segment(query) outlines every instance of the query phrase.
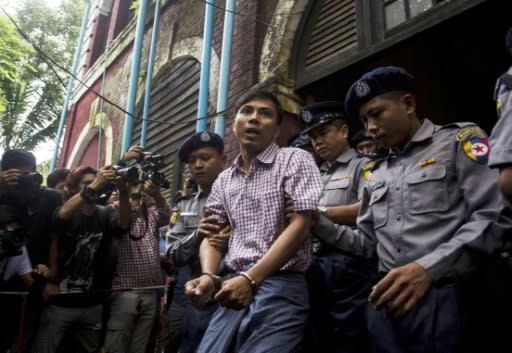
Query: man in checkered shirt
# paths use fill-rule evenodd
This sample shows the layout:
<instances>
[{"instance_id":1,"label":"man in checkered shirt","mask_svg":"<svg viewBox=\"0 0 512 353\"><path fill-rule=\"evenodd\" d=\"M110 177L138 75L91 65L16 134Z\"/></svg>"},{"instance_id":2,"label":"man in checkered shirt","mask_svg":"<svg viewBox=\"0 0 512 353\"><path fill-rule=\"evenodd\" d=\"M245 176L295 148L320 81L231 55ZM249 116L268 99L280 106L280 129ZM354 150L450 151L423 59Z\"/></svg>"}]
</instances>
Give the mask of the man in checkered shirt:
<instances>
[{"instance_id":1,"label":"man in checkered shirt","mask_svg":"<svg viewBox=\"0 0 512 353\"><path fill-rule=\"evenodd\" d=\"M240 154L229 168L219 175L214 184L206 205L209 215L201 221L198 231L206 236L219 231L223 225L229 223L233 230L225 253L220 252L204 240L199 251L203 274L186 284L186 293L195 305L200 307L211 298L221 305L214 315L199 347L198 352L223 352L233 348L235 352L291 352L297 350L303 335L309 307L307 285L303 275L311 260L309 232L312 211L316 209L322 190L319 171L312 157L308 152L295 148L279 148L275 142L278 135L283 113L280 105L275 96L265 91L256 90L247 92L238 102L233 130L240 147ZM288 224L285 219L285 202L288 198L294 202L296 214ZM222 261L227 272L223 280L216 274Z\"/></svg>"}]
</instances>

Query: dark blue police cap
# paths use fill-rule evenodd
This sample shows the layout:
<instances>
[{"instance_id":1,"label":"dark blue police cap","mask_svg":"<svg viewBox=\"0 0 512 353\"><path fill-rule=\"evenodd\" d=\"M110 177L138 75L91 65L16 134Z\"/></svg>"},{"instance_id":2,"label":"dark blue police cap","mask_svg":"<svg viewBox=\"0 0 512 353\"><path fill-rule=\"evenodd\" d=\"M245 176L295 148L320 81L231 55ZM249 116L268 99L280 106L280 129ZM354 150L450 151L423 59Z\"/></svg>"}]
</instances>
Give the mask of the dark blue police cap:
<instances>
[{"instance_id":1,"label":"dark blue police cap","mask_svg":"<svg viewBox=\"0 0 512 353\"><path fill-rule=\"evenodd\" d=\"M194 134L186 139L181 146L178 153L179 158L183 163L188 163L189 154L195 150L201 148L208 147L212 147L216 149L219 153L223 153L224 148L224 144L222 138L217 134L213 132L207 131L202 131Z\"/></svg>"},{"instance_id":2,"label":"dark blue police cap","mask_svg":"<svg viewBox=\"0 0 512 353\"><path fill-rule=\"evenodd\" d=\"M391 66L379 67L369 72L365 73L362 77L352 84L346 96L345 103L345 109L349 117L355 119L359 116L359 110L360 106L377 96L390 91L396 91L415 92L416 85L414 77L401 67Z\"/></svg>"},{"instance_id":3,"label":"dark blue police cap","mask_svg":"<svg viewBox=\"0 0 512 353\"><path fill-rule=\"evenodd\" d=\"M345 119L343 111L343 103L334 101L326 101L324 102L319 102L308 105L304 107L301 111L299 116L304 122L306 126L302 133L305 134L319 126L330 122L336 119Z\"/></svg>"},{"instance_id":4,"label":"dark blue police cap","mask_svg":"<svg viewBox=\"0 0 512 353\"><path fill-rule=\"evenodd\" d=\"M351 143L354 148L359 142L366 140L373 140L373 138L371 134L365 129L360 129L355 133L351 139Z\"/></svg>"}]
</instances>

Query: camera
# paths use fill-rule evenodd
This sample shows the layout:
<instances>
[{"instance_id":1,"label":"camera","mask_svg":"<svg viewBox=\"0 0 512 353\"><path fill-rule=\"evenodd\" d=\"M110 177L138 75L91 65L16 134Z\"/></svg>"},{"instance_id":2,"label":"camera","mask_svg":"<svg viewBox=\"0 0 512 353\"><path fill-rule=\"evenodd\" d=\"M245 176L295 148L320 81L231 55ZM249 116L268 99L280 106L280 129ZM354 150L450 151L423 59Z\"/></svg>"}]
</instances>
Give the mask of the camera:
<instances>
[{"instance_id":1,"label":"camera","mask_svg":"<svg viewBox=\"0 0 512 353\"><path fill-rule=\"evenodd\" d=\"M126 167L119 165L113 165L112 168L115 172L117 176L119 176L124 180L134 185L138 183L138 168L135 166Z\"/></svg>"},{"instance_id":2,"label":"camera","mask_svg":"<svg viewBox=\"0 0 512 353\"><path fill-rule=\"evenodd\" d=\"M144 173L144 180L151 180L155 184L166 189L170 187L170 183L165 179L165 175L158 171L165 166L162 155L158 154L154 154L150 152L143 152L141 156L140 168Z\"/></svg>"},{"instance_id":3,"label":"camera","mask_svg":"<svg viewBox=\"0 0 512 353\"><path fill-rule=\"evenodd\" d=\"M38 187L42 184L43 180L43 179L42 175L36 172L25 172L20 175L18 182L19 187L24 188L31 188Z\"/></svg>"},{"instance_id":4,"label":"camera","mask_svg":"<svg viewBox=\"0 0 512 353\"><path fill-rule=\"evenodd\" d=\"M2 257L15 256L21 254L22 246L26 245L28 238L28 234L26 230L17 220L16 213L12 207L2 204L0 207L0 260Z\"/></svg>"},{"instance_id":5,"label":"camera","mask_svg":"<svg viewBox=\"0 0 512 353\"><path fill-rule=\"evenodd\" d=\"M125 181L129 182L133 185L139 184L139 171L142 171L144 176L144 180L150 180L157 185L164 188L170 188L170 183L165 179L165 175L158 170L162 169L165 166L162 155L158 154L154 154L151 152L142 152L135 165L127 167L121 164L113 165L112 168L116 173L116 175L121 176Z\"/></svg>"}]
</instances>

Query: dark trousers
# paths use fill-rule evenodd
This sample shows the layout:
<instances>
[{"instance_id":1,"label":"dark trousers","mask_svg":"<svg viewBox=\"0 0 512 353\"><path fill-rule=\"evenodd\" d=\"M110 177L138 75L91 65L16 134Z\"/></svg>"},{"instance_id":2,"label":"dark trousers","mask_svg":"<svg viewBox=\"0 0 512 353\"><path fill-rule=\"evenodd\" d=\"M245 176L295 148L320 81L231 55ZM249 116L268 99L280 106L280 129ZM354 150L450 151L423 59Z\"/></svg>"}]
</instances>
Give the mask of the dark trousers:
<instances>
[{"instance_id":1,"label":"dark trousers","mask_svg":"<svg viewBox=\"0 0 512 353\"><path fill-rule=\"evenodd\" d=\"M311 314L304 343L303 352L325 352L348 353L360 353L367 352L368 337L365 316L366 307L371 288L376 282L376 263L364 258L341 253L334 250L323 251L313 256L312 262L306 274L310 296Z\"/></svg>"}]
</instances>

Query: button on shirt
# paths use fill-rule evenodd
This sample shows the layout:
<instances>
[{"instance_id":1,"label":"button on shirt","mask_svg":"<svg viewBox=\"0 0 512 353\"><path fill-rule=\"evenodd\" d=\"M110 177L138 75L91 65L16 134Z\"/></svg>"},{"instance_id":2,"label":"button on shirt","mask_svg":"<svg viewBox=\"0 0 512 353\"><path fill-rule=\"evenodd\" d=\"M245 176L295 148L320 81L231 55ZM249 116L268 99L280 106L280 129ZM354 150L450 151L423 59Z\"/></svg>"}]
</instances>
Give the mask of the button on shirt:
<instances>
[{"instance_id":1,"label":"button on shirt","mask_svg":"<svg viewBox=\"0 0 512 353\"><path fill-rule=\"evenodd\" d=\"M219 175L212 188L206 207L219 216L219 222L228 222L233 228L224 262L227 268L236 271L242 270L254 264L266 254L274 242L287 226L284 215L285 200L293 199L295 211L315 210L323 188L321 183L319 171L312 157L308 152L295 148L280 148L273 142L270 146L252 160L247 174L242 168L242 159L239 155L230 167ZM280 269L304 272L310 263L310 241L306 241L297 253Z\"/></svg>"},{"instance_id":2,"label":"button on shirt","mask_svg":"<svg viewBox=\"0 0 512 353\"><path fill-rule=\"evenodd\" d=\"M456 134L465 126L475 126L471 123L453 124L441 127L426 119L411 141L402 150L391 154L377 164L364 189L361 208L358 218L358 232L344 226L334 227L326 223L317 225L331 231L328 243L371 258L376 250L379 258L379 271L386 271L411 262L417 262L436 280L443 278L451 278L471 271L471 265L468 248L491 251L498 246L500 234L498 223L494 223L504 206L496 184L497 172L472 160L465 154L461 142L457 141Z\"/></svg>"}]
</instances>

